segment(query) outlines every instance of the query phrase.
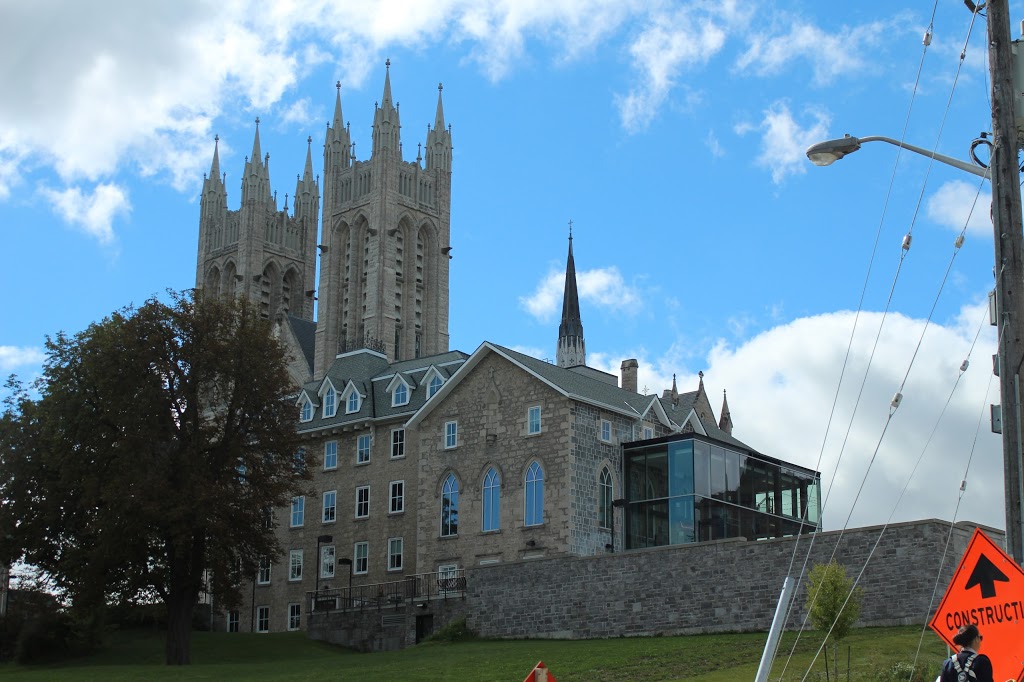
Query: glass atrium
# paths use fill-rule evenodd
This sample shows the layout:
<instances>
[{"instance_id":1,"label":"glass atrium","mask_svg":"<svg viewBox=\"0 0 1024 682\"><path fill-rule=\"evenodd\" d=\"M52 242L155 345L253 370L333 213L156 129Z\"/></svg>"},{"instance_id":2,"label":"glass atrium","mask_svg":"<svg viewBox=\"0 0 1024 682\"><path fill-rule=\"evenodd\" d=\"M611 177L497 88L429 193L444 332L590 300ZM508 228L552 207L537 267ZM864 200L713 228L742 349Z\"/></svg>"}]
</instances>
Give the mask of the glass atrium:
<instances>
[{"instance_id":1,"label":"glass atrium","mask_svg":"<svg viewBox=\"0 0 1024 682\"><path fill-rule=\"evenodd\" d=\"M624 444L626 517L626 548L630 549L740 537L752 540L787 536L815 531L820 521L820 473L757 454L746 453L692 433L651 440Z\"/></svg>"}]
</instances>

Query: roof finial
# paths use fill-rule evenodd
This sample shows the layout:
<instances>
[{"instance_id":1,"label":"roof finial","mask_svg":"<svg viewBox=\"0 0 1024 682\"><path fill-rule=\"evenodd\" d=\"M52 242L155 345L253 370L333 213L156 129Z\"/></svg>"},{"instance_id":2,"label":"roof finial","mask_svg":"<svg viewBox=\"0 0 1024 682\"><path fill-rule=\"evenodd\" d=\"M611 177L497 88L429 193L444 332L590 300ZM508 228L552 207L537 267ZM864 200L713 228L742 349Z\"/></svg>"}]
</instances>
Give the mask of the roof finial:
<instances>
[{"instance_id":1,"label":"roof finial","mask_svg":"<svg viewBox=\"0 0 1024 682\"><path fill-rule=\"evenodd\" d=\"M387 59L386 60L386 69L389 69L391 63L389 58Z\"/></svg>"},{"instance_id":2,"label":"roof finial","mask_svg":"<svg viewBox=\"0 0 1024 682\"><path fill-rule=\"evenodd\" d=\"M340 93L340 90L341 84L339 79L337 82L336 80L336 88Z\"/></svg>"},{"instance_id":3,"label":"roof finial","mask_svg":"<svg viewBox=\"0 0 1024 682\"><path fill-rule=\"evenodd\" d=\"M572 233L573 221L571 218L568 222L569 230L569 240L571 241L573 238Z\"/></svg>"},{"instance_id":4,"label":"roof finial","mask_svg":"<svg viewBox=\"0 0 1024 682\"><path fill-rule=\"evenodd\" d=\"M439 91L443 90L443 83L439 82L438 87L438 89Z\"/></svg>"},{"instance_id":5,"label":"roof finial","mask_svg":"<svg viewBox=\"0 0 1024 682\"><path fill-rule=\"evenodd\" d=\"M260 118L257 116L255 120L255 123L257 127L259 126L260 122Z\"/></svg>"}]
</instances>

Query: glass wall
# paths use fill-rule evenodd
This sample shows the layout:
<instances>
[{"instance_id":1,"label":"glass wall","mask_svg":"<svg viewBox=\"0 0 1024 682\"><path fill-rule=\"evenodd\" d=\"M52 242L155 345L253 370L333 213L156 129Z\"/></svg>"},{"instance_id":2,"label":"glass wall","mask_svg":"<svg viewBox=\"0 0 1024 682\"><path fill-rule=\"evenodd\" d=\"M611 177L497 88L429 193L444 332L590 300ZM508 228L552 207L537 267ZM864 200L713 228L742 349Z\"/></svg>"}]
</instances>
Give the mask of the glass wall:
<instances>
[{"instance_id":1,"label":"glass wall","mask_svg":"<svg viewBox=\"0 0 1024 682\"><path fill-rule=\"evenodd\" d=\"M814 530L819 522L820 475L811 470L766 460L688 435L676 439L647 444L642 442L624 445L625 476L627 483L626 548L637 548L739 537L758 539L790 535ZM800 519L806 511L806 520L802 529Z\"/></svg>"}]
</instances>

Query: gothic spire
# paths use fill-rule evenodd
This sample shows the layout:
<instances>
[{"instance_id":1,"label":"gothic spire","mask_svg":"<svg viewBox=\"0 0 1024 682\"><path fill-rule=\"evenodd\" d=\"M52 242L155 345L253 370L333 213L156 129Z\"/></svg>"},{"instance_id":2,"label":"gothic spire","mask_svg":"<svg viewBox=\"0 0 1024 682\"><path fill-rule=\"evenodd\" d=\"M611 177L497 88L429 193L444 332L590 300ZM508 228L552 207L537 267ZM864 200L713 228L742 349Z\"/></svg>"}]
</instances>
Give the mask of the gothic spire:
<instances>
[{"instance_id":1,"label":"gothic spire","mask_svg":"<svg viewBox=\"0 0 1024 682\"><path fill-rule=\"evenodd\" d=\"M342 105L340 95L340 88L341 86L340 81L336 81L336 87L337 91L333 122L333 127L337 130L343 128L344 124L342 110Z\"/></svg>"},{"instance_id":2,"label":"gothic spire","mask_svg":"<svg viewBox=\"0 0 1024 682\"><path fill-rule=\"evenodd\" d=\"M311 155L311 145L312 137L308 135L307 142L307 153L303 177L303 181L309 182L313 180L313 169Z\"/></svg>"},{"instance_id":3,"label":"gothic spire","mask_svg":"<svg viewBox=\"0 0 1024 682\"><path fill-rule=\"evenodd\" d=\"M256 126L252 153L250 158L253 163L260 163L262 155L260 145L259 126L260 120L258 116L255 120Z\"/></svg>"},{"instance_id":4,"label":"gothic spire","mask_svg":"<svg viewBox=\"0 0 1024 682\"><path fill-rule=\"evenodd\" d=\"M442 98L443 84L439 82L438 87L438 98L434 126L435 130L444 130L445 126Z\"/></svg>"},{"instance_id":5,"label":"gothic spire","mask_svg":"<svg viewBox=\"0 0 1024 682\"><path fill-rule=\"evenodd\" d=\"M733 426L733 422L731 418L731 413L728 405L726 392L723 388L723 400L721 412L721 416L719 422L719 428L726 433L730 435L732 434Z\"/></svg>"},{"instance_id":6,"label":"gothic spire","mask_svg":"<svg viewBox=\"0 0 1024 682\"><path fill-rule=\"evenodd\" d=\"M215 149L211 166L210 177L220 179L219 153L219 135L215 135Z\"/></svg>"},{"instance_id":7,"label":"gothic spire","mask_svg":"<svg viewBox=\"0 0 1024 682\"><path fill-rule=\"evenodd\" d=\"M371 156L376 156L382 152L386 152L386 156L391 155L400 155L401 150L400 133L401 124L398 110L395 106L392 99L390 79L390 60L387 60L386 65L387 70L382 101L375 111L373 133L373 145Z\"/></svg>"},{"instance_id":8,"label":"gothic spire","mask_svg":"<svg viewBox=\"0 0 1024 682\"><path fill-rule=\"evenodd\" d=\"M557 364L561 367L569 367L586 364L585 346L583 328L580 312L571 231L572 224L570 220L569 244L565 280L561 322L559 328L559 335L557 351Z\"/></svg>"},{"instance_id":9,"label":"gothic spire","mask_svg":"<svg viewBox=\"0 0 1024 682\"><path fill-rule=\"evenodd\" d=\"M392 97L390 79L390 59L386 59L386 74L384 88L381 105L382 108L388 108L392 107Z\"/></svg>"}]
</instances>

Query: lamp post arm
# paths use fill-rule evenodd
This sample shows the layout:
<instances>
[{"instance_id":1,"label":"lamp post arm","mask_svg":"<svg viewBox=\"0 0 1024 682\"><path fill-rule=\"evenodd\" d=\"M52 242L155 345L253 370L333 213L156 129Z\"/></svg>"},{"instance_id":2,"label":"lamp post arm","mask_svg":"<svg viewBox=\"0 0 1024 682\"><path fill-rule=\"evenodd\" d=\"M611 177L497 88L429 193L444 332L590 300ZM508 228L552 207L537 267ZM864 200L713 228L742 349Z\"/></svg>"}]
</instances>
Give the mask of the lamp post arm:
<instances>
[{"instance_id":1,"label":"lamp post arm","mask_svg":"<svg viewBox=\"0 0 1024 682\"><path fill-rule=\"evenodd\" d=\"M913 145L891 138L883 136L868 136L859 138L860 143L876 141L882 141L926 157L931 158L939 162L978 176L984 178L990 178L990 170L981 168L955 158L947 156Z\"/></svg>"}]
</instances>

